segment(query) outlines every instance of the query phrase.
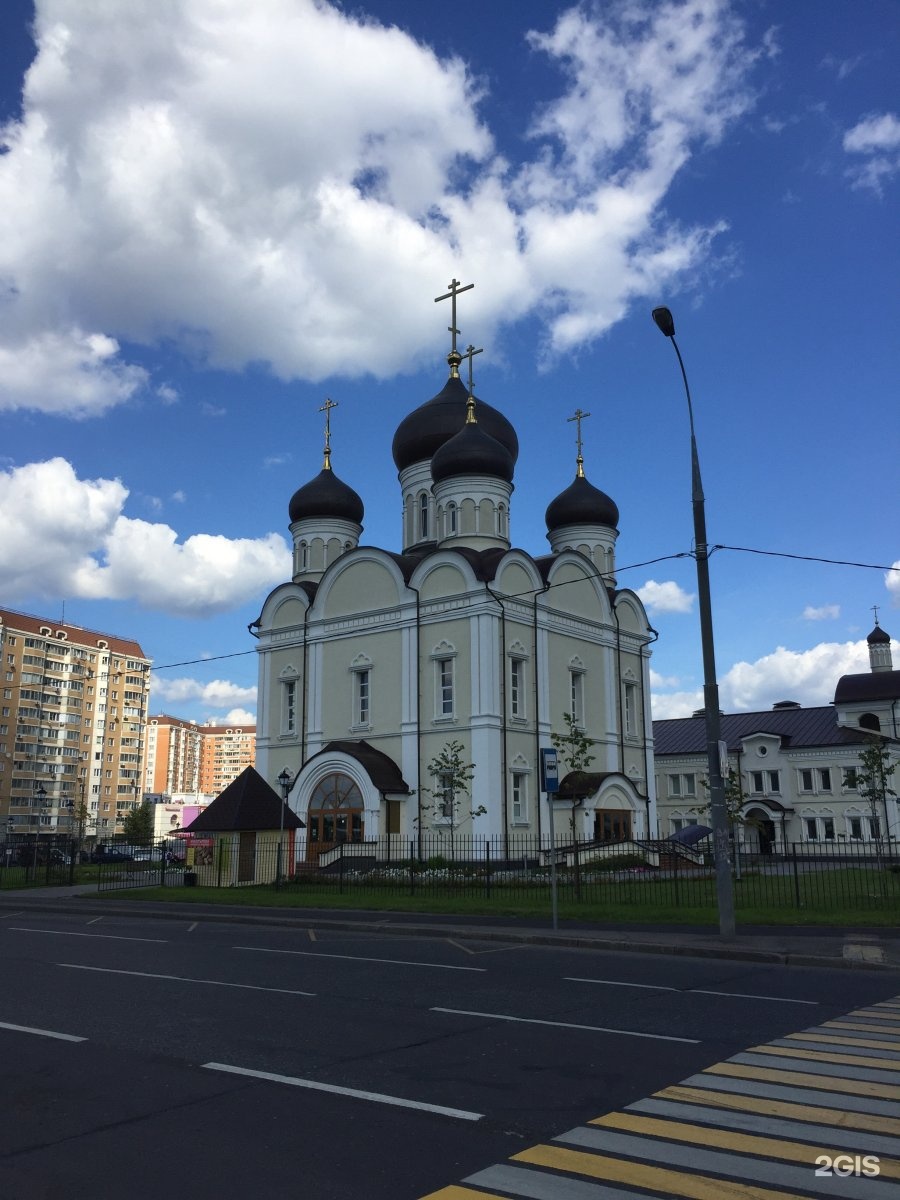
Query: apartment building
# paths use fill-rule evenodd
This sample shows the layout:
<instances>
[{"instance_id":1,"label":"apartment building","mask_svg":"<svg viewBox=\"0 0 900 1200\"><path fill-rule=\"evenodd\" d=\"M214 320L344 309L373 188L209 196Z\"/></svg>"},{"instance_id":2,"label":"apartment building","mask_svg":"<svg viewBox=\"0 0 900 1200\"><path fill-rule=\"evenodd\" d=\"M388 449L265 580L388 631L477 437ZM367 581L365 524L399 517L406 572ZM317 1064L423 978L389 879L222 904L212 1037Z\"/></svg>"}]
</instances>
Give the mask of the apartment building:
<instances>
[{"instance_id":1,"label":"apartment building","mask_svg":"<svg viewBox=\"0 0 900 1200\"><path fill-rule=\"evenodd\" d=\"M166 714L150 716L148 720L144 766L144 787L148 793L170 795L177 793L219 795L246 767L255 763L256 725L222 726L209 723L202 725Z\"/></svg>"},{"instance_id":2,"label":"apartment building","mask_svg":"<svg viewBox=\"0 0 900 1200\"><path fill-rule=\"evenodd\" d=\"M150 661L136 641L47 618L0 608L0 656L2 675L2 705L0 709L0 816L9 834L73 833L82 836L111 836L120 830L125 814L141 800L141 765L148 698Z\"/></svg>"}]
</instances>

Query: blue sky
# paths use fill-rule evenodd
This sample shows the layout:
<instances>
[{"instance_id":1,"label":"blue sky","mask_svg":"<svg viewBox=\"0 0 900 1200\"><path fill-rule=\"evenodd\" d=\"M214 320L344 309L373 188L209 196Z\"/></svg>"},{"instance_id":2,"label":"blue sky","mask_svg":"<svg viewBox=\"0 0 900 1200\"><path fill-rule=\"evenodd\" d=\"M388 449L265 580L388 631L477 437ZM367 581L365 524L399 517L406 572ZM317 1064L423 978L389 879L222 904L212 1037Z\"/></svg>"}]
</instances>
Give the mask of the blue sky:
<instances>
[{"instance_id":1,"label":"blue sky","mask_svg":"<svg viewBox=\"0 0 900 1200\"><path fill-rule=\"evenodd\" d=\"M575 475L574 409L582 408L586 474L620 507L619 584L639 591L659 636L652 661L655 716L687 715L702 702L686 405L676 356L649 318L658 303L671 307L691 386L712 546L711 572L720 694L726 711L767 707L781 698L826 705L840 673L864 669L873 605L888 632L900 632L897 397L900 132L896 87L900 10L895 0L564 4L547 2L378 0L340 7L304 0L117 0L6 0L0 29L0 604L138 639L155 664L152 709L200 720L250 720L255 712L256 661L247 627L289 567L287 501L322 465L322 402L332 397L333 468L366 503L364 543L400 549L400 500L390 441L402 416L439 391L446 374L448 306L432 303L453 277L476 286L458 302L462 343L480 346L474 390L514 421L521 443L511 514L512 542L537 555L546 551L544 508Z\"/></svg>"}]
</instances>

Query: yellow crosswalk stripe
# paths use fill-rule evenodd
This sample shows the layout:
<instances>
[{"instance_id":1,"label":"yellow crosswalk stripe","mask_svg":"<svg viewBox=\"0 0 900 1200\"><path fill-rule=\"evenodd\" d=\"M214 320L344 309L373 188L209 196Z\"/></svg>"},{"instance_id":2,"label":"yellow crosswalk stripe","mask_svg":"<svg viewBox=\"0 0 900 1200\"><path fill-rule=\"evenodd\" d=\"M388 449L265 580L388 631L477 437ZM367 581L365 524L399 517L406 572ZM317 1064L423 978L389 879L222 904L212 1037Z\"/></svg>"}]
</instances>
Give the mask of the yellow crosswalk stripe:
<instances>
[{"instance_id":1,"label":"yellow crosswalk stripe","mask_svg":"<svg viewBox=\"0 0 900 1200\"><path fill-rule=\"evenodd\" d=\"M420 1198L420 1200L508 1200L508 1198L499 1196L495 1193L472 1189L461 1185L451 1185Z\"/></svg>"},{"instance_id":2,"label":"yellow crosswalk stripe","mask_svg":"<svg viewBox=\"0 0 900 1200\"><path fill-rule=\"evenodd\" d=\"M821 1028L845 1030L854 1030L868 1033L874 1036L886 1034L896 1036L900 1035L900 1031L891 1026L880 1026L872 1024L863 1024L858 1022L842 1021L832 1021L823 1023Z\"/></svg>"},{"instance_id":3,"label":"yellow crosswalk stripe","mask_svg":"<svg viewBox=\"0 0 900 1200\"><path fill-rule=\"evenodd\" d=\"M592 1121L591 1125L605 1127L702 1146L734 1151L745 1154L779 1159L808 1165L814 1161L817 1150L823 1153L830 1152L831 1148L827 1141L827 1131L823 1131L823 1144L806 1143L726 1130L678 1121L627 1113L612 1113ZM900 1163L894 1160L880 1158L880 1175L900 1179Z\"/></svg>"},{"instance_id":4,"label":"yellow crosswalk stripe","mask_svg":"<svg viewBox=\"0 0 900 1200\"><path fill-rule=\"evenodd\" d=\"M881 1008L873 1007L873 1008L854 1010L849 1016L857 1018L863 1018L861 1017L883 1019L892 1023L896 1023L900 1024L900 1011L894 1012Z\"/></svg>"},{"instance_id":5,"label":"yellow crosswalk stripe","mask_svg":"<svg viewBox=\"0 0 900 1200\"><path fill-rule=\"evenodd\" d=\"M862 1048L867 1049L880 1049L900 1053L900 1043L894 1043L862 1038L858 1039L836 1035L811 1032L802 1032L800 1033L786 1035L786 1040L805 1042L808 1041Z\"/></svg>"},{"instance_id":6,"label":"yellow crosswalk stripe","mask_svg":"<svg viewBox=\"0 0 900 1200\"><path fill-rule=\"evenodd\" d=\"M841 1092L873 1098L900 1100L900 1086L857 1080L842 1079L790 1070L786 1068L767 1068L724 1062L707 1068L704 1074L720 1074L739 1078L763 1081L834 1092Z\"/></svg>"},{"instance_id":7,"label":"yellow crosswalk stripe","mask_svg":"<svg viewBox=\"0 0 900 1200\"><path fill-rule=\"evenodd\" d=\"M726 1093L687 1086L676 1085L664 1089L654 1094L655 1098L724 1108L849 1129L856 1129L900 1137L900 1119L862 1112L826 1108L819 1106L732 1093Z\"/></svg>"},{"instance_id":8,"label":"yellow crosswalk stripe","mask_svg":"<svg viewBox=\"0 0 900 1200\"><path fill-rule=\"evenodd\" d=\"M773 1055L781 1057L841 1065L848 1065L896 1072L900 1075L900 1061L895 1061L799 1048L769 1045L750 1047L745 1053Z\"/></svg>"},{"instance_id":9,"label":"yellow crosswalk stripe","mask_svg":"<svg viewBox=\"0 0 900 1200\"><path fill-rule=\"evenodd\" d=\"M719 1178L694 1175L637 1162L548 1145L540 1145L515 1154L511 1160L577 1174L592 1178L621 1183L661 1193L666 1197L687 1197L691 1200L802 1200L797 1194L774 1190Z\"/></svg>"}]
</instances>

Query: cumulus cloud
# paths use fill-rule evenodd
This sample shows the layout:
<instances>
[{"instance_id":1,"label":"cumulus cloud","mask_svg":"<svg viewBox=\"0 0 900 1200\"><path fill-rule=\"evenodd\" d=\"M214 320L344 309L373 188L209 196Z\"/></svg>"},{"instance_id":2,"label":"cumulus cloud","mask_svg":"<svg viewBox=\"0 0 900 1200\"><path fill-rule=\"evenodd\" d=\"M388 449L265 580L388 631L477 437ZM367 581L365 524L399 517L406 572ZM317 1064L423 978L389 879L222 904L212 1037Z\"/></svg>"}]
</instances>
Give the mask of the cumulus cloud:
<instances>
[{"instance_id":1,"label":"cumulus cloud","mask_svg":"<svg viewBox=\"0 0 900 1200\"><path fill-rule=\"evenodd\" d=\"M892 607L900 607L900 560L896 560L892 565L892 570L885 573L885 585L891 597Z\"/></svg>"},{"instance_id":2,"label":"cumulus cloud","mask_svg":"<svg viewBox=\"0 0 900 1200\"><path fill-rule=\"evenodd\" d=\"M649 579L647 583L637 589L637 594L651 614L672 613L685 613L691 611L695 594L684 591L675 581L658 582Z\"/></svg>"},{"instance_id":3,"label":"cumulus cloud","mask_svg":"<svg viewBox=\"0 0 900 1200\"><path fill-rule=\"evenodd\" d=\"M840 615L840 605L826 605L821 607L807 606L804 610L802 615L804 620L813 621L838 619Z\"/></svg>"},{"instance_id":4,"label":"cumulus cloud","mask_svg":"<svg viewBox=\"0 0 900 1200\"><path fill-rule=\"evenodd\" d=\"M186 677L169 678L155 671L151 677L150 700L151 710L158 710L165 705L176 706L180 704L202 705L214 709L222 709L255 702L257 694L256 686L241 686L222 679L205 682ZM214 717L215 724L229 723L229 718ZM254 723L250 721L237 723Z\"/></svg>"},{"instance_id":5,"label":"cumulus cloud","mask_svg":"<svg viewBox=\"0 0 900 1200\"><path fill-rule=\"evenodd\" d=\"M218 727L248 725L255 725L256 721L255 713L249 711L241 708L234 708L224 715L218 716L210 716L205 722L205 724Z\"/></svg>"},{"instance_id":6,"label":"cumulus cloud","mask_svg":"<svg viewBox=\"0 0 900 1200\"><path fill-rule=\"evenodd\" d=\"M290 575L290 553L282 537L273 532L259 539L230 539L220 535L194 534L181 541L169 525L128 518L122 512L129 492L119 480L80 480L67 460L57 458L0 473L0 526L5 531L0 543L0 593L11 603L31 595L93 599L129 599L143 607L175 615L200 617L227 611L254 597Z\"/></svg>"},{"instance_id":7,"label":"cumulus cloud","mask_svg":"<svg viewBox=\"0 0 900 1200\"><path fill-rule=\"evenodd\" d=\"M856 187L870 188L880 194L885 183L900 170L900 120L894 112L869 115L844 134L843 147L846 152L863 157L864 161L851 167L848 172Z\"/></svg>"},{"instance_id":8,"label":"cumulus cloud","mask_svg":"<svg viewBox=\"0 0 900 1200\"><path fill-rule=\"evenodd\" d=\"M487 339L502 321L537 313L545 328L543 353L553 354L597 337L623 316L631 302L698 271L725 225L715 219L696 227L660 220L668 189L697 148L714 142L752 105L749 72L770 46L751 48L726 0L689 0L676 4L621 2L546 12L554 26L530 34L531 49L561 75L559 95L539 112L521 116L532 159L513 171L479 113L483 85L459 58L419 43L403 31L316 0L182 0L178 3L37 0L37 54L26 78L21 116L0 133L0 305L0 405L79 415L99 414L145 389L167 404L179 397L164 380L150 388L144 369L128 361L127 344L169 343L211 366L229 369L262 362L282 379L376 372L386 378L414 365L433 342L432 314L422 302L451 271L475 272L489 244L493 269L470 299L467 314ZM390 278L392 303L384 305L384 279Z\"/></svg>"}]
</instances>

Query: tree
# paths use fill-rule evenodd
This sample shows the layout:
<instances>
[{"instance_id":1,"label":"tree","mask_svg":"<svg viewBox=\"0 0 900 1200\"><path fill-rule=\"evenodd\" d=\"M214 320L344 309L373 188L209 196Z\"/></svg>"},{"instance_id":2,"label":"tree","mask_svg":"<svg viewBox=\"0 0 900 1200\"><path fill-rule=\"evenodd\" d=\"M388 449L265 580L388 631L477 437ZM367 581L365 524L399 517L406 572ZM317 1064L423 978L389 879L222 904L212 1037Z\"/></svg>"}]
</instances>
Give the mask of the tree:
<instances>
[{"instance_id":1,"label":"tree","mask_svg":"<svg viewBox=\"0 0 900 1200\"><path fill-rule=\"evenodd\" d=\"M873 832L878 831L875 835L876 842L880 847L881 837L881 812L887 820L887 797L897 797L897 793L889 784L897 765L885 743L880 740L871 739L859 755L860 766L856 772L856 781L860 796L870 804Z\"/></svg>"},{"instance_id":2,"label":"tree","mask_svg":"<svg viewBox=\"0 0 900 1200\"><path fill-rule=\"evenodd\" d=\"M568 775L572 775L572 807L570 823L574 839L576 824L575 812L578 802L591 793L591 784L587 776L588 768L595 758L591 751L593 744L578 724L573 714L569 712L563 712L563 719L566 726L566 734L551 733L551 741Z\"/></svg>"},{"instance_id":3,"label":"tree","mask_svg":"<svg viewBox=\"0 0 900 1200\"><path fill-rule=\"evenodd\" d=\"M144 801L140 806L128 812L123 821L123 831L125 836L130 843L141 846L147 845L152 841L154 824L152 806L149 802Z\"/></svg>"},{"instance_id":4,"label":"tree","mask_svg":"<svg viewBox=\"0 0 900 1200\"><path fill-rule=\"evenodd\" d=\"M472 780L474 776L474 763L465 762L464 745L456 740L445 744L440 753L429 762L426 769L427 773L434 781L433 788L423 787L422 791L428 793L432 800L432 819L446 829L448 825L451 841L455 831L464 820L471 819L487 811L483 806L463 811L464 801L470 797Z\"/></svg>"}]
</instances>

